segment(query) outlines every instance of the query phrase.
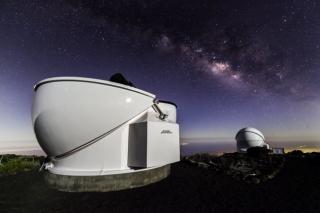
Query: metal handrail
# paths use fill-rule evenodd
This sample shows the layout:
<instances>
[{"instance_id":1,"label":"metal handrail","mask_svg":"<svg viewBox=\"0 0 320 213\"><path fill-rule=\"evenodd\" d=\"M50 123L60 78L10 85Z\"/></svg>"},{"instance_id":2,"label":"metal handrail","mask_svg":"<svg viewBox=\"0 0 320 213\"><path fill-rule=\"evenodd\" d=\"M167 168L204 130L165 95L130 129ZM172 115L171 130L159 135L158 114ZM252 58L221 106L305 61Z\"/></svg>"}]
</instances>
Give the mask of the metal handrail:
<instances>
[{"instance_id":1,"label":"metal handrail","mask_svg":"<svg viewBox=\"0 0 320 213\"><path fill-rule=\"evenodd\" d=\"M140 114L148 110L149 108L148 106L148 108L144 110L128 120L124 122L112 129L89 141L77 147L62 154L60 154L56 156L50 156L49 158L53 160L55 160L63 158L71 155L93 144L110 134L119 128L133 119ZM159 113L159 119L164 120L168 117L168 115L162 112L158 105L159 101L156 99L154 99L152 107L155 111Z\"/></svg>"},{"instance_id":2,"label":"metal handrail","mask_svg":"<svg viewBox=\"0 0 320 213\"><path fill-rule=\"evenodd\" d=\"M152 107L155 111L159 113L159 119L164 120L168 117L168 115L162 112L158 105L159 104L159 100L158 99L154 99L154 105L153 103Z\"/></svg>"},{"instance_id":3,"label":"metal handrail","mask_svg":"<svg viewBox=\"0 0 320 213\"><path fill-rule=\"evenodd\" d=\"M147 111L150 107L148 107L148 108L142 111L131 118L120 124L114 128L106 132L91 140L77 147L62 154L60 154L56 156L50 156L49 158L53 160L55 160L63 158L71 155L93 144L97 142L101 139L105 137L121 127L135 118L139 115Z\"/></svg>"}]
</instances>

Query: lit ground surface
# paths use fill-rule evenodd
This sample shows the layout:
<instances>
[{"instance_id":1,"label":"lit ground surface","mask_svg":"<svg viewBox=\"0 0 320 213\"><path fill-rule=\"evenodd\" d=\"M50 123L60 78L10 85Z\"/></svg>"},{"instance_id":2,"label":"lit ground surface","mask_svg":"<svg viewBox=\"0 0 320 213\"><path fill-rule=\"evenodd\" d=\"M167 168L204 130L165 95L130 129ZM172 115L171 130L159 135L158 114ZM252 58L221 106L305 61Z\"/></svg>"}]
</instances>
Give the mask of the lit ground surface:
<instances>
[{"instance_id":1,"label":"lit ground surface","mask_svg":"<svg viewBox=\"0 0 320 213\"><path fill-rule=\"evenodd\" d=\"M171 175L163 181L140 188L116 192L98 193L67 193L50 189L44 184L43 174L36 171L23 172L13 175L0 177L0 212L96 212L220 212L320 212L320 160L316 159L288 159L282 171L273 179L265 183L255 185L237 181L228 176L213 171L200 168L181 162L172 166Z\"/></svg>"}]
</instances>

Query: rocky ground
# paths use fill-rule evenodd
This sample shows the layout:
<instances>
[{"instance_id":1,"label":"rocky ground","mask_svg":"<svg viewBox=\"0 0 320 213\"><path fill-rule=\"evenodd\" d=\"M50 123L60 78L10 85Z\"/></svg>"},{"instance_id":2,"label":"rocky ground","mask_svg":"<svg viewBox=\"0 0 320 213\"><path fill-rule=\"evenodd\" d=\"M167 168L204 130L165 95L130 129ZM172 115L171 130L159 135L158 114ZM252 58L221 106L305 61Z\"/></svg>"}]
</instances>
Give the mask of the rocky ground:
<instances>
[{"instance_id":1,"label":"rocky ground","mask_svg":"<svg viewBox=\"0 0 320 213\"><path fill-rule=\"evenodd\" d=\"M284 166L286 157L283 155L276 155L270 154L267 149L257 147L249 150L248 153L231 153L225 154L221 156L217 156L206 153L201 154L197 154L184 158L183 160L191 164L202 168L216 171L231 176L236 180L243 181L247 183L258 184L262 182L265 182L275 177L281 170Z\"/></svg>"},{"instance_id":2,"label":"rocky ground","mask_svg":"<svg viewBox=\"0 0 320 213\"><path fill-rule=\"evenodd\" d=\"M299 152L295 152L282 156L270 156L263 158L254 154L250 156L238 154L228 154L220 157L204 154L191 157L173 165L171 175L166 179L155 184L140 188L116 192L100 193L71 193L61 192L48 188L43 181L43 173L39 173L36 168L26 171L22 171L12 175L1 175L0 180L0 212L136 212L260 212L320 212L320 155L316 153L310 154L303 154ZM247 177L255 177L260 181L257 181Z\"/></svg>"}]
</instances>

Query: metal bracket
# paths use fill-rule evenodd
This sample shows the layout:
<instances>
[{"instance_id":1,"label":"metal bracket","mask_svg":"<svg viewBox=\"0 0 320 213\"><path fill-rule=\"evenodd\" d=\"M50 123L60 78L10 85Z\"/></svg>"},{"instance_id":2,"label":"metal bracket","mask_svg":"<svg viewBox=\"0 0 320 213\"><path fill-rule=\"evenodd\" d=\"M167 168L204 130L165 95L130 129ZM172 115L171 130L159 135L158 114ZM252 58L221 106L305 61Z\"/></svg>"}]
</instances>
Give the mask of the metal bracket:
<instances>
[{"instance_id":1,"label":"metal bracket","mask_svg":"<svg viewBox=\"0 0 320 213\"><path fill-rule=\"evenodd\" d=\"M159 103L160 102L156 99L155 98L153 102L155 103L152 105L152 107L155 111L159 113L159 119L161 120L165 120L168 116L168 115L162 112L158 105Z\"/></svg>"}]
</instances>

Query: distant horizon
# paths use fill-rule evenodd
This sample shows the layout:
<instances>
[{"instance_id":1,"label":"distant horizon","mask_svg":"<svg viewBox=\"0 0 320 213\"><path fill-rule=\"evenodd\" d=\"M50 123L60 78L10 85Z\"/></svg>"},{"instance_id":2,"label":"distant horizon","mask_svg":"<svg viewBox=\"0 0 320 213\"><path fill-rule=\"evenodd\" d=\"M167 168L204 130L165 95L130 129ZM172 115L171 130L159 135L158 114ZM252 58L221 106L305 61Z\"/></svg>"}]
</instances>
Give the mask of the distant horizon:
<instances>
[{"instance_id":1,"label":"distant horizon","mask_svg":"<svg viewBox=\"0 0 320 213\"><path fill-rule=\"evenodd\" d=\"M212 143L221 142L226 142L226 143L230 142L234 142L236 141L234 137L180 137L180 142L183 141L202 142L214 142ZM289 139L281 138L283 139L278 138L276 139L270 139L265 141L269 142L273 142L276 143L287 142L289 143L294 142L313 143L318 143L316 144L320 145L320 140L315 140L295 139ZM30 140L15 139L11 139L13 140L0 140L0 147L5 143L14 143L23 144L21 143L32 145L39 145L37 141L38 140L34 140L28 139Z\"/></svg>"},{"instance_id":2,"label":"distant horizon","mask_svg":"<svg viewBox=\"0 0 320 213\"><path fill-rule=\"evenodd\" d=\"M226 140L214 141L208 140L214 138L180 138L181 155L184 156L192 154L205 152L218 154L232 152L236 152L236 141L234 140L224 141ZM16 143L13 145L8 144L4 147L0 140L0 155L6 154L27 155L31 155L44 156L46 155L39 145L36 141L29 141L29 144L23 144L23 141L13 141ZM269 141L270 147L281 147L285 148L286 152L296 150L300 150L306 152L314 152L312 151L320 152L320 145L318 142L306 141L285 142L281 141Z\"/></svg>"}]
</instances>

